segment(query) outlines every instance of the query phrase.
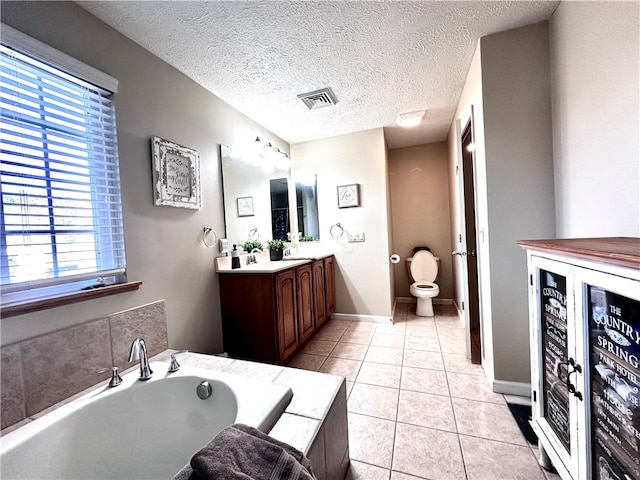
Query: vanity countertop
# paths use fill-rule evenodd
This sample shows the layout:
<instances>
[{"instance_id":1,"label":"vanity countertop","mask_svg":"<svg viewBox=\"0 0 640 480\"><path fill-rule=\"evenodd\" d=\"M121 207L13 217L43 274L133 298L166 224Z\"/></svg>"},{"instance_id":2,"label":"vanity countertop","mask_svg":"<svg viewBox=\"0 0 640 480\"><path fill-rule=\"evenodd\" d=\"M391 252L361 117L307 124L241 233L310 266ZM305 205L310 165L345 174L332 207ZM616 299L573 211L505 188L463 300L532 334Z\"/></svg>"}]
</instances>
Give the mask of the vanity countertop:
<instances>
[{"instance_id":1,"label":"vanity countertop","mask_svg":"<svg viewBox=\"0 0 640 480\"><path fill-rule=\"evenodd\" d=\"M274 273L301 265L312 262L308 259L272 261L265 261L252 264L246 264L246 256L241 256L241 268L233 269L231 267L231 257L220 257L216 258L216 271L221 274L241 274L252 273L261 274L259 273L268 274Z\"/></svg>"},{"instance_id":2,"label":"vanity countertop","mask_svg":"<svg viewBox=\"0 0 640 480\"><path fill-rule=\"evenodd\" d=\"M333 253L322 253L320 254L317 253L313 254L294 254L287 256L283 257L283 261L287 261L288 262L296 260L309 260L313 261L322 259L330 257L334 255Z\"/></svg>"},{"instance_id":3,"label":"vanity countertop","mask_svg":"<svg viewBox=\"0 0 640 480\"><path fill-rule=\"evenodd\" d=\"M286 256L281 261L270 261L268 251L264 251L256 255L257 259L257 263L247 264L247 255L240 255L241 268L235 269L231 269L231 256L218 257L215 259L216 271L223 274L231 273L235 274L244 273L274 273L318 260L333 256L333 253L311 254L307 255L303 254L294 254Z\"/></svg>"}]
</instances>

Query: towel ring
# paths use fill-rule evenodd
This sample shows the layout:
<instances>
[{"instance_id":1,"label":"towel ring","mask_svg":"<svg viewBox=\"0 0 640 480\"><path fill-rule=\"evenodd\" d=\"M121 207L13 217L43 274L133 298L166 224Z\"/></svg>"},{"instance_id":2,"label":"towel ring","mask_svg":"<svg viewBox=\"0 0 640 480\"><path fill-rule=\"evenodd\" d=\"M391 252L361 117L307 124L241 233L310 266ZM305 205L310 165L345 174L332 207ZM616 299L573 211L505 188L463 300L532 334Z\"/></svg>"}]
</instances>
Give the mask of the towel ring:
<instances>
[{"instance_id":1,"label":"towel ring","mask_svg":"<svg viewBox=\"0 0 640 480\"><path fill-rule=\"evenodd\" d=\"M216 234L211 227L205 226L203 229L202 240L203 244L208 248L212 248L214 247L217 240L217 236ZM213 237L213 241L214 242L210 243L207 241L207 235L212 233Z\"/></svg>"},{"instance_id":2,"label":"towel ring","mask_svg":"<svg viewBox=\"0 0 640 480\"><path fill-rule=\"evenodd\" d=\"M259 238L259 234L257 226L256 228L252 228L248 233L248 239L251 240L257 241Z\"/></svg>"},{"instance_id":3,"label":"towel ring","mask_svg":"<svg viewBox=\"0 0 640 480\"><path fill-rule=\"evenodd\" d=\"M344 233L344 229L339 222L330 227L330 233L333 238L340 238ZM334 229L336 229L335 233Z\"/></svg>"}]
</instances>

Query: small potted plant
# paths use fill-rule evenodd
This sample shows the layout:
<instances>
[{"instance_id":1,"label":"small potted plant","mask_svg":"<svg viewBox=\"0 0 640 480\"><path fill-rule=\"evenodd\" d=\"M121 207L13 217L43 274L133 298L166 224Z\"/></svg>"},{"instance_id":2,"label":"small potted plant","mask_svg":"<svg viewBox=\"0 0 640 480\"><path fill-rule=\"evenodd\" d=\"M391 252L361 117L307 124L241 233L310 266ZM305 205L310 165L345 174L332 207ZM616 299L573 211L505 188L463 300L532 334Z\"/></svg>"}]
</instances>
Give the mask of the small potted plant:
<instances>
[{"instance_id":1,"label":"small potted plant","mask_svg":"<svg viewBox=\"0 0 640 480\"><path fill-rule=\"evenodd\" d=\"M242 249L247 253L251 253L254 249L258 249L262 251L263 247L262 243L256 240L247 240L241 244Z\"/></svg>"},{"instance_id":2,"label":"small potted plant","mask_svg":"<svg viewBox=\"0 0 640 480\"><path fill-rule=\"evenodd\" d=\"M278 239L270 240L267 242L270 254L270 260L273 261L282 260L283 256L283 253L285 245L283 241Z\"/></svg>"}]
</instances>

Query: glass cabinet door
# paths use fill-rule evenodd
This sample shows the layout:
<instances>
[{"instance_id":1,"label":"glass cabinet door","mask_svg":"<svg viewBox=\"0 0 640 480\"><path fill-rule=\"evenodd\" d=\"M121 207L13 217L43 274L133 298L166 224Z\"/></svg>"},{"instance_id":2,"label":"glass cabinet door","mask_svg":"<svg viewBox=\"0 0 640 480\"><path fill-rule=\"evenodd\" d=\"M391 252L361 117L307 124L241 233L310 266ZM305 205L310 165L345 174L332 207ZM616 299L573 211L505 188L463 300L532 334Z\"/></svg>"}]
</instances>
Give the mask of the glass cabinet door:
<instances>
[{"instance_id":1,"label":"glass cabinet door","mask_svg":"<svg viewBox=\"0 0 640 480\"><path fill-rule=\"evenodd\" d=\"M532 368L535 373L531 376L539 382L532 385L535 400L532 407L532 415L538 435L543 441L546 451L557 466L558 460L573 478L578 478L579 440L575 393L583 390L582 377L575 374L576 365L579 370L582 362L576 353L576 334L574 322L567 320L574 318L573 270L571 266L564 263L533 257L533 268L530 273L533 288L532 301L535 305L536 318L532 334L535 338L533 345L537 345L537 352L533 352Z\"/></svg>"},{"instance_id":2,"label":"glass cabinet door","mask_svg":"<svg viewBox=\"0 0 640 480\"><path fill-rule=\"evenodd\" d=\"M589 359L587 375L588 379L587 406L589 410L586 428L590 445L588 463L591 469L590 479L601 479L640 480L640 369L640 281L594 271L586 270L579 274L580 289L579 293L585 329L584 337Z\"/></svg>"}]
</instances>

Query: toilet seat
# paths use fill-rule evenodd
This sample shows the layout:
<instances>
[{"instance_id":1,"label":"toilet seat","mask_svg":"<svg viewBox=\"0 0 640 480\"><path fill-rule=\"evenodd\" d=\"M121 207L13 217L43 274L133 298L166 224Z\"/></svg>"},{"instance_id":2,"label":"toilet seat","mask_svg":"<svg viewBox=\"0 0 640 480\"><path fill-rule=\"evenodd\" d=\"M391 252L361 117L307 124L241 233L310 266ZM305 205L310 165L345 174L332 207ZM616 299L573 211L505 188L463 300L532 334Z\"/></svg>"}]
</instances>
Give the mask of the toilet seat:
<instances>
[{"instance_id":1,"label":"toilet seat","mask_svg":"<svg viewBox=\"0 0 640 480\"><path fill-rule=\"evenodd\" d=\"M435 283L438 273L438 262L432 253L428 251L422 250L416 252L411 259L410 268L410 273L411 279L415 280L410 286L410 292L412 296L416 297L416 315L430 317L434 316L432 299L438 296L440 292L439 286Z\"/></svg>"},{"instance_id":2,"label":"toilet seat","mask_svg":"<svg viewBox=\"0 0 640 480\"><path fill-rule=\"evenodd\" d=\"M424 297L426 296L431 297L436 297L439 293L439 286L434 283L422 281L412 283L410 286L410 290L411 294L417 297Z\"/></svg>"},{"instance_id":3,"label":"toilet seat","mask_svg":"<svg viewBox=\"0 0 640 480\"><path fill-rule=\"evenodd\" d=\"M413 255L410 267L410 272L413 279L416 279L416 284L433 284L438 274L438 265L436 259L430 252L423 250L417 252Z\"/></svg>"}]
</instances>

